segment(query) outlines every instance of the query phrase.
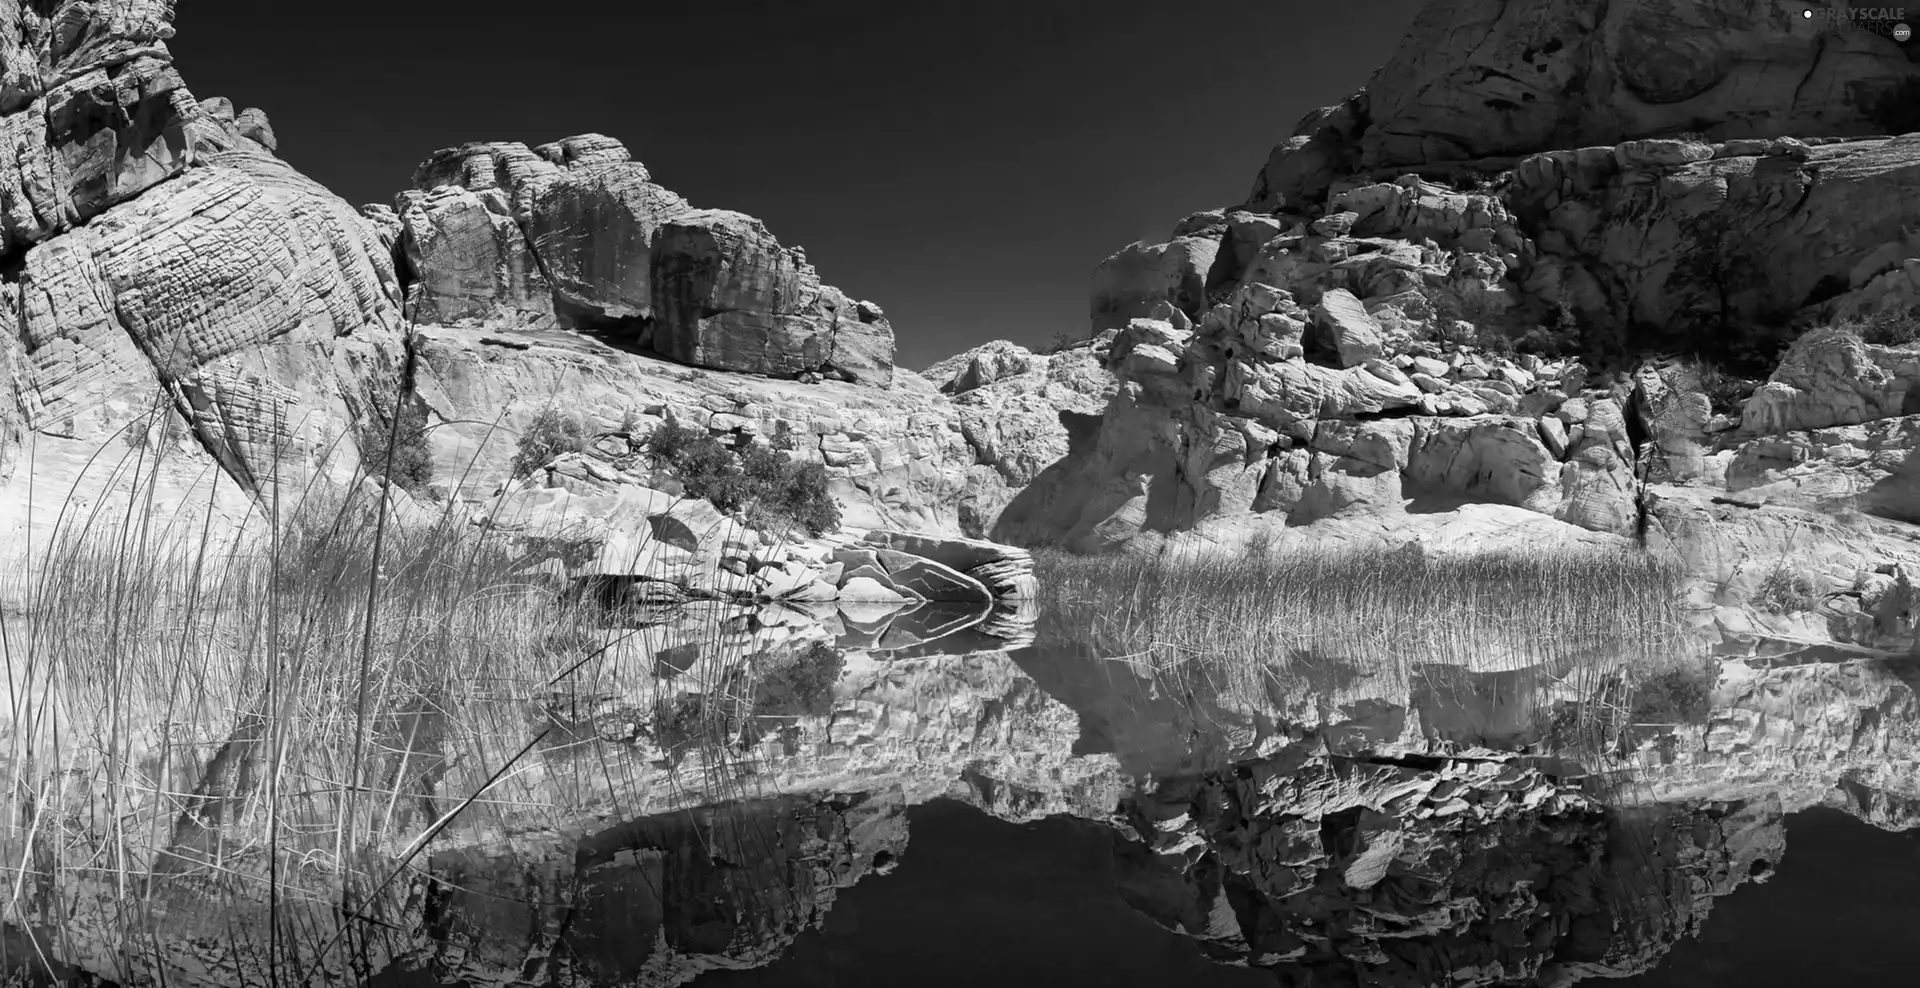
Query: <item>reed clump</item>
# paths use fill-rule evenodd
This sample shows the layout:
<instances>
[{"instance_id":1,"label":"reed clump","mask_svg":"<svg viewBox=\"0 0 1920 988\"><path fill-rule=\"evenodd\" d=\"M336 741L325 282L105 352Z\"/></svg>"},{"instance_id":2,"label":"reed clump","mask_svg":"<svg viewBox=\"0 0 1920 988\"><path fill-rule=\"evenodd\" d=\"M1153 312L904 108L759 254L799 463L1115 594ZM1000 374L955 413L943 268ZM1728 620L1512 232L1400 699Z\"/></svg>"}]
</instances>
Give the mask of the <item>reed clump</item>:
<instances>
[{"instance_id":1,"label":"reed clump","mask_svg":"<svg viewBox=\"0 0 1920 988\"><path fill-rule=\"evenodd\" d=\"M1698 649L1687 636L1679 564L1641 551L1582 548L1432 557L1417 550L1315 549L1200 555L1175 552L1157 556L1037 554L1042 635L1066 636L1104 658L1124 658L1246 703L1262 703L1279 691L1316 686L1350 675L1410 677L1425 665L1451 665L1483 670L1548 667L1577 680L1632 669L1649 675L1682 664ZM1576 691L1598 692L1598 679L1568 684Z\"/></svg>"},{"instance_id":2,"label":"reed clump","mask_svg":"<svg viewBox=\"0 0 1920 988\"><path fill-rule=\"evenodd\" d=\"M156 971L206 970L221 984L354 984L415 949L435 883L427 862L440 841L482 842L511 861L518 834L577 826L584 806L619 803L634 781L609 774L607 757L565 758L610 742L604 730L570 738L557 711L574 709L602 722L619 697L648 705L634 720L674 726L677 748L699 748L705 776L739 771L740 710L753 711L763 663L776 680L789 675L736 646L719 619L674 624L698 660L665 670L645 633L660 617L610 612L560 578L529 568L524 544L444 508L402 526L393 507L401 485L322 487L266 491L241 537L223 540L142 510L137 491L124 514L73 510L19 571L0 575L0 651L8 672L0 850L11 894L0 921L0 976L47 977L76 968L124 983L148 983ZM808 679L801 691L810 710L821 690ZM685 696L702 697L690 718ZM712 792L711 778L688 783Z\"/></svg>"}]
</instances>

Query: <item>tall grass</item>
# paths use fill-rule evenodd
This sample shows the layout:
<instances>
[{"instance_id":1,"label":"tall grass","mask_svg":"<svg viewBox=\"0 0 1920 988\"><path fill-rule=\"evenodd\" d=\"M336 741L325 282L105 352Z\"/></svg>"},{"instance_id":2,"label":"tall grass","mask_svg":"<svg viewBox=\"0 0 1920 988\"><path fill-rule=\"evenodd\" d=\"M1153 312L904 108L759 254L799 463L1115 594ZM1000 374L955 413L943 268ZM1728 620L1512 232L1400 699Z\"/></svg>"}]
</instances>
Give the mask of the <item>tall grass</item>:
<instances>
[{"instance_id":1,"label":"tall grass","mask_svg":"<svg viewBox=\"0 0 1920 988\"><path fill-rule=\"evenodd\" d=\"M1612 925L1607 956L1643 957L1644 941L1671 938L1692 907L1674 896L1672 850L1666 808L1649 805L1628 756L1642 730L1659 730L1669 718L1702 718L1712 674L1704 648L1687 633L1679 563L1632 549L1542 550L1431 557L1417 551L1337 550L1249 551L1235 556L1036 554L1036 575L1040 593L1040 645L1126 662L1161 691L1271 715L1331 701L1382 698L1417 706L1417 694L1447 697L1464 709L1488 703L1476 690L1515 688L1501 700L1533 704L1519 718L1533 723L1522 738L1485 738L1494 747L1515 740L1526 753L1558 756L1553 770L1606 806L1606 863L1591 875Z\"/></svg>"},{"instance_id":2,"label":"tall grass","mask_svg":"<svg viewBox=\"0 0 1920 988\"><path fill-rule=\"evenodd\" d=\"M389 498L403 496L375 485L263 491L253 533L229 544L143 509L137 486L123 513L63 511L62 522L19 573L0 575L0 593L19 605L0 612L0 653L9 674L0 847L7 887L0 969L47 980L70 965L125 983L350 984L422 950L418 937L436 890L429 863L435 846L482 844L506 854L609 815L751 795L750 742L793 716L794 702L767 703L769 693L817 707L823 688L820 655L764 655L734 631L741 611L716 607L681 616L615 609L529 567L524 544L443 510L429 523L398 525ZM631 721L668 759L667 793L655 793L635 742L607 725ZM671 645L692 643L697 660L669 670L654 660ZM158 455L142 446L116 445L126 458Z\"/></svg>"},{"instance_id":3,"label":"tall grass","mask_svg":"<svg viewBox=\"0 0 1920 988\"><path fill-rule=\"evenodd\" d=\"M1559 693L1591 700L1574 707L1587 713L1629 713L1633 698L1618 687L1693 663L1701 649L1687 635L1677 563L1634 550L1561 549L1431 557L1414 550L1300 550L1203 557L1040 554L1036 559L1043 644L1075 646L1101 657L1126 660L1160 680L1246 708L1270 708L1279 697L1306 691L1337 694L1346 682L1365 677L1402 692L1441 665L1485 672L1539 667L1560 686Z\"/></svg>"}]
</instances>

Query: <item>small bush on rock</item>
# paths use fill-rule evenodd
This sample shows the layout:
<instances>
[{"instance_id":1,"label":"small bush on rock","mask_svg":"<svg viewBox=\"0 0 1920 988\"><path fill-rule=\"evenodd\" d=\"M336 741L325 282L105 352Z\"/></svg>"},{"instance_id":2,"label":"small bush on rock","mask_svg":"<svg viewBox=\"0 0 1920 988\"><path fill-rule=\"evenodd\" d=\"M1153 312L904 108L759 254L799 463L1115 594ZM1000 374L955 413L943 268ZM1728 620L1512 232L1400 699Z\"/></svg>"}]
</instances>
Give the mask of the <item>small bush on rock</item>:
<instances>
[{"instance_id":1,"label":"small bush on rock","mask_svg":"<svg viewBox=\"0 0 1920 988\"><path fill-rule=\"evenodd\" d=\"M1578 318L1567 303L1562 302L1557 305L1553 324L1540 326L1527 331L1517 343L1516 348L1521 352L1534 354L1551 359L1581 355L1586 346Z\"/></svg>"},{"instance_id":2,"label":"small bush on rock","mask_svg":"<svg viewBox=\"0 0 1920 988\"><path fill-rule=\"evenodd\" d=\"M588 433L586 424L579 418L550 407L541 411L518 438L515 453L510 470L515 477L529 476L566 452L576 452L584 448Z\"/></svg>"},{"instance_id":3,"label":"small bush on rock","mask_svg":"<svg viewBox=\"0 0 1920 988\"><path fill-rule=\"evenodd\" d=\"M832 710L833 688L844 668L844 657L840 651L823 642L817 642L793 656L791 661L768 669L756 683L753 712L756 717L783 716L823 716Z\"/></svg>"},{"instance_id":4,"label":"small bush on rock","mask_svg":"<svg viewBox=\"0 0 1920 988\"><path fill-rule=\"evenodd\" d=\"M1813 583L1807 576L1782 563L1776 566L1763 578L1752 599L1754 605L1769 613L1780 615L1804 612L1813 608L1817 600Z\"/></svg>"},{"instance_id":5,"label":"small bush on rock","mask_svg":"<svg viewBox=\"0 0 1920 988\"><path fill-rule=\"evenodd\" d=\"M1876 314L1869 317L1840 323L1835 327L1852 334L1869 344L1887 346L1902 346L1920 340L1920 306L1913 306L1903 310Z\"/></svg>"},{"instance_id":6,"label":"small bush on rock","mask_svg":"<svg viewBox=\"0 0 1920 988\"><path fill-rule=\"evenodd\" d=\"M1691 724L1705 721L1710 712L1710 698L1717 670L1712 664L1706 663L1665 670L1635 684L1630 715L1633 724Z\"/></svg>"},{"instance_id":7,"label":"small bush on rock","mask_svg":"<svg viewBox=\"0 0 1920 988\"><path fill-rule=\"evenodd\" d=\"M743 511L751 527L775 533L798 527L815 536L839 528L840 510L828 490L828 478L822 463L796 462L780 450L749 441L736 452L726 447L705 430L669 420L654 431L648 445L655 465L672 469L688 496L705 498L723 512Z\"/></svg>"},{"instance_id":8,"label":"small bush on rock","mask_svg":"<svg viewBox=\"0 0 1920 988\"><path fill-rule=\"evenodd\" d=\"M1698 361L1691 367L1700 392L1708 398L1713 412L1738 416L1746 401L1758 387L1758 381L1731 373L1710 362Z\"/></svg>"},{"instance_id":9,"label":"small bush on rock","mask_svg":"<svg viewBox=\"0 0 1920 988\"><path fill-rule=\"evenodd\" d=\"M377 394L369 394L365 412L354 423L354 438L361 455L363 468L369 476L389 482L411 494L424 492L430 482L432 470L431 451L427 441L427 412L424 404L417 399L397 401L398 395ZM399 420L396 434L393 418L395 404L399 404Z\"/></svg>"},{"instance_id":10,"label":"small bush on rock","mask_svg":"<svg viewBox=\"0 0 1920 988\"><path fill-rule=\"evenodd\" d=\"M1047 343L1037 348L1035 352L1044 355L1058 354L1073 347L1079 343L1084 342L1084 338L1075 336L1065 332L1055 332Z\"/></svg>"}]
</instances>

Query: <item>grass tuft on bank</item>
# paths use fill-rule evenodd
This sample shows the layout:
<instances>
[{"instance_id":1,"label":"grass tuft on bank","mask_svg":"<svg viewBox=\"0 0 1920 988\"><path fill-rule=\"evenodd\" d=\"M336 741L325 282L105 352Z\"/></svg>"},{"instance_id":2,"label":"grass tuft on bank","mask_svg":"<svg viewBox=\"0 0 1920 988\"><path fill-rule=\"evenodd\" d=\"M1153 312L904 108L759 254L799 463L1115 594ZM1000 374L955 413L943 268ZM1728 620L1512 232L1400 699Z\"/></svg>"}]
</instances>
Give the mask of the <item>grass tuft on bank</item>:
<instances>
[{"instance_id":1,"label":"grass tuft on bank","mask_svg":"<svg viewBox=\"0 0 1920 988\"><path fill-rule=\"evenodd\" d=\"M38 491L38 509L61 518L48 542L30 546L31 566L0 574L0 653L8 672L0 849L11 897L0 942L0 976L89 973L137 984L174 945L197 942L220 977L247 984L353 984L416 946L436 893L426 863L438 850L481 842L512 858L519 835L575 827L590 809L632 798L633 779L604 745L646 743L666 753L671 788L742 798L749 743L829 704L840 655L824 646L787 655L749 651L721 609L666 623L674 612L613 613L560 578L528 568L525 546L447 510L433 522L403 525L377 485L266 491L247 537L230 546L153 509L140 492L162 450L119 442L108 448L131 489L109 510ZM673 666L656 659L681 646L691 658Z\"/></svg>"},{"instance_id":2,"label":"grass tuft on bank","mask_svg":"<svg viewBox=\"0 0 1920 988\"><path fill-rule=\"evenodd\" d=\"M1243 706L1271 708L1282 697L1307 693L1334 696L1357 676L1429 677L1436 666L1481 671L1544 667L1563 679L1567 693L1592 701L1592 713L1614 708L1613 722L1631 719L1636 683L1692 694L1702 673L1698 645L1689 640L1682 602L1682 572L1675 562L1635 550L1510 551L1438 558L1405 550L1315 550L1198 556L1083 556L1051 552L1036 555L1043 646L1079 647L1100 657L1125 659L1177 688L1199 690ZM1683 708L1696 715L1697 702L1660 705Z\"/></svg>"}]
</instances>

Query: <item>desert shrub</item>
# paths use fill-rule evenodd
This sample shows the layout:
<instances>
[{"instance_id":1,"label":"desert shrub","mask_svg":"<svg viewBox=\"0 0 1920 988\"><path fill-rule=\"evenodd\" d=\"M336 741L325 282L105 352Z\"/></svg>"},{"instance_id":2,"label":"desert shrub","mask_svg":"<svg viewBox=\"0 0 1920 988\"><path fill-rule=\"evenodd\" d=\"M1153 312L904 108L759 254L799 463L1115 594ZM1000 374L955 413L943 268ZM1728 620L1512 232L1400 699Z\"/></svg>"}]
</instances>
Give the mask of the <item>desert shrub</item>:
<instances>
[{"instance_id":1,"label":"desert shrub","mask_svg":"<svg viewBox=\"0 0 1920 988\"><path fill-rule=\"evenodd\" d=\"M1052 335L1047 343L1036 348L1036 352L1045 355L1057 354L1071 348L1077 344L1084 341L1083 337L1078 337L1066 332L1057 332Z\"/></svg>"},{"instance_id":2,"label":"desert shrub","mask_svg":"<svg viewBox=\"0 0 1920 988\"><path fill-rule=\"evenodd\" d=\"M1629 720L1635 724L1657 724L1700 723L1706 720L1710 712L1710 696L1718 669L1710 663L1701 663L1667 669L1639 681L1634 687Z\"/></svg>"},{"instance_id":3,"label":"desert shrub","mask_svg":"<svg viewBox=\"0 0 1920 988\"><path fill-rule=\"evenodd\" d=\"M1580 355L1586 347L1580 321L1568 303L1562 302L1557 306L1553 322L1527 331L1516 343L1516 349L1521 352L1534 354L1551 359Z\"/></svg>"},{"instance_id":4,"label":"desert shrub","mask_svg":"<svg viewBox=\"0 0 1920 988\"><path fill-rule=\"evenodd\" d=\"M1418 339L1457 348L1471 346L1493 355L1511 357L1517 352L1514 339L1498 329L1482 324L1492 316L1482 305L1465 304L1454 294L1434 289L1425 289L1421 293L1426 299L1430 315L1422 332L1415 335Z\"/></svg>"},{"instance_id":5,"label":"desert shrub","mask_svg":"<svg viewBox=\"0 0 1920 988\"><path fill-rule=\"evenodd\" d=\"M710 435L704 430L689 426L675 419L669 419L654 429L647 440L648 448L656 461L671 463L677 461L684 451L698 441L711 441Z\"/></svg>"},{"instance_id":6,"label":"desert shrub","mask_svg":"<svg viewBox=\"0 0 1920 988\"><path fill-rule=\"evenodd\" d=\"M1737 415L1746 401L1758 387L1759 381L1732 373L1711 362L1702 360L1694 363L1691 369L1699 391L1708 397L1713 412Z\"/></svg>"},{"instance_id":7,"label":"desert shrub","mask_svg":"<svg viewBox=\"0 0 1920 988\"><path fill-rule=\"evenodd\" d=\"M1868 344L1891 346L1900 346L1920 340L1920 306L1914 306L1906 309L1872 315L1865 318L1838 323L1837 328L1855 335Z\"/></svg>"},{"instance_id":8,"label":"desert shrub","mask_svg":"<svg viewBox=\"0 0 1920 988\"><path fill-rule=\"evenodd\" d=\"M1466 321L1450 318L1436 318L1429 321L1424 331L1417 335L1419 339L1456 348L1476 345L1479 337L1474 327Z\"/></svg>"},{"instance_id":9,"label":"desert shrub","mask_svg":"<svg viewBox=\"0 0 1920 988\"><path fill-rule=\"evenodd\" d=\"M587 437L587 426L580 418L563 413L552 406L542 410L519 436L511 466L513 477L529 476L564 453L578 451L584 448Z\"/></svg>"},{"instance_id":10,"label":"desert shrub","mask_svg":"<svg viewBox=\"0 0 1920 988\"><path fill-rule=\"evenodd\" d=\"M411 493L423 493L431 480L432 459L427 440L427 417L425 404L416 398L377 394L369 395L365 412L354 423L354 439L361 454L363 467L369 475L387 481ZM397 403L400 419L396 433L392 416Z\"/></svg>"},{"instance_id":11,"label":"desert shrub","mask_svg":"<svg viewBox=\"0 0 1920 988\"><path fill-rule=\"evenodd\" d=\"M799 441L790 423L785 420L777 420L774 426L773 434L769 442L770 446L777 451L786 452L791 452L799 447Z\"/></svg>"},{"instance_id":12,"label":"desert shrub","mask_svg":"<svg viewBox=\"0 0 1920 988\"><path fill-rule=\"evenodd\" d=\"M840 651L823 642L817 642L793 656L791 661L774 666L763 673L755 684L754 713L755 717L802 716L822 716L831 712L834 686L844 667L844 657Z\"/></svg>"},{"instance_id":13,"label":"desert shrub","mask_svg":"<svg viewBox=\"0 0 1920 988\"><path fill-rule=\"evenodd\" d=\"M669 420L655 430L648 444L655 465L671 468L688 496L705 498L722 511L743 511L750 525L763 531L783 531L798 527L814 535L838 529L841 511L828 490L828 479L823 464L795 461L779 449L749 441L735 452L704 430Z\"/></svg>"},{"instance_id":14,"label":"desert shrub","mask_svg":"<svg viewBox=\"0 0 1920 988\"><path fill-rule=\"evenodd\" d=\"M1765 575L1752 598L1753 604L1766 612L1781 615L1803 612L1813 608L1817 600L1814 586L1810 578L1781 562Z\"/></svg>"}]
</instances>

